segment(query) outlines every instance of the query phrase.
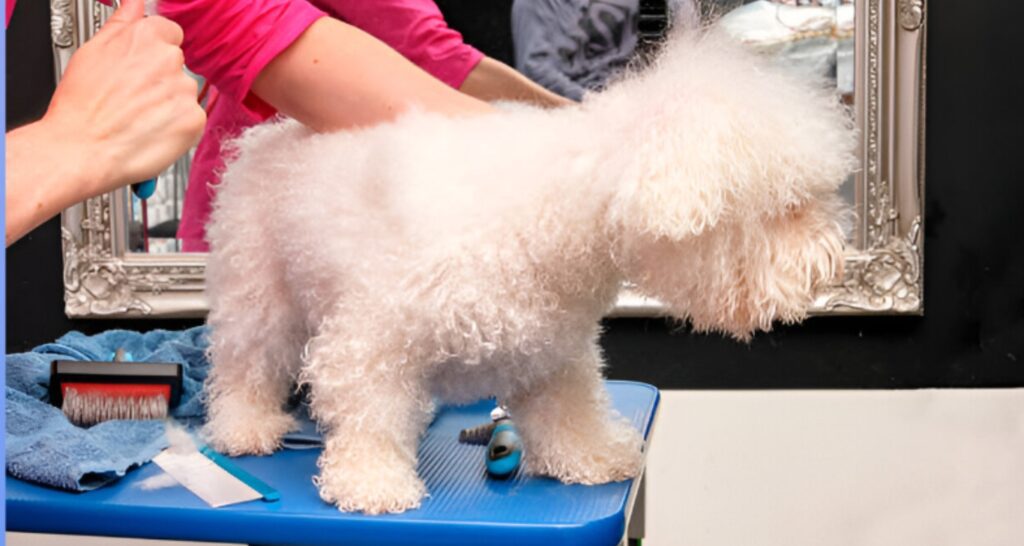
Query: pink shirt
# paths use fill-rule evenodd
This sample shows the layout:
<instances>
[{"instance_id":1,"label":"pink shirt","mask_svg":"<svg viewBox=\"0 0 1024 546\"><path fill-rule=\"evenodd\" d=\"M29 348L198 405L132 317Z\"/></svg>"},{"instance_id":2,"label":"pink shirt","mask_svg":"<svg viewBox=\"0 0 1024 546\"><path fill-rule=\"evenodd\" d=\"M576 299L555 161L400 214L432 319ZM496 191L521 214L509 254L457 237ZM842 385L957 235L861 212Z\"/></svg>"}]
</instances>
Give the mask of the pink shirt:
<instances>
[{"instance_id":1,"label":"pink shirt","mask_svg":"<svg viewBox=\"0 0 1024 546\"><path fill-rule=\"evenodd\" d=\"M204 77L226 96L240 103L252 114L264 118L274 115L275 110L250 92L253 81L266 65L291 44L316 20L326 14L303 0L160 0L157 10L160 14L178 23L184 31L183 49L187 67Z\"/></svg>"},{"instance_id":2,"label":"pink shirt","mask_svg":"<svg viewBox=\"0 0 1024 546\"><path fill-rule=\"evenodd\" d=\"M210 97L207 126L193 158L178 237L183 239L183 250L187 252L207 252L208 246L204 239L205 229L223 162L220 142L237 135L246 128L266 119L274 111L248 91L254 78L269 61L302 33L319 15L319 11L300 0L255 0L260 4L277 3L273 10L280 15L264 17L265 24L276 25L280 33L269 33L260 40L264 44L252 52L234 53L228 64L234 66L250 66L248 70L208 77L220 92ZM433 0L311 0L319 7L331 15L363 30L383 41L426 71L452 87L458 88L484 55L463 42L460 34L448 27ZM189 32L191 28L201 29L207 42L200 45L185 44L187 64L199 74L218 74L216 68L223 59L218 53L222 47L242 38L254 25L233 26L213 24L208 28L197 21L206 14L192 4L217 1L234 6L240 5L222 0L163 0L160 11L185 27L186 42L190 42ZM168 4L173 4L174 11L164 8ZM253 59L246 64L246 55Z\"/></svg>"},{"instance_id":3,"label":"pink shirt","mask_svg":"<svg viewBox=\"0 0 1024 546\"><path fill-rule=\"evenodd\" d=\"M183 49L188 67L204 77L228 96L243 104L248 111L265 118L273 114L275 110L250 92L251 84L265 66L296 39L317 19L325 14L304 0L159 0L157 9L160 14L178 23L184 31ZM17 0L7 0L5 25L9 23ZM98 0L110 6L111 0Z\"/></svg>"}]
</instances>

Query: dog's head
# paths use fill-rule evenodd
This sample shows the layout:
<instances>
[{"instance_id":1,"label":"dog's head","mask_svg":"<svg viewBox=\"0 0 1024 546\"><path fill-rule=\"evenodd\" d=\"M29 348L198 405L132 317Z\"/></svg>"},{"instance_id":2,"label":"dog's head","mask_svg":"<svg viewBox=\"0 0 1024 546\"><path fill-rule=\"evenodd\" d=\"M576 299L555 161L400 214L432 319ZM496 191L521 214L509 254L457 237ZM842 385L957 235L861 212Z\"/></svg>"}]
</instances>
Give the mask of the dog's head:
<instances>
[{"instance_id":1,"label":"dog's head","mask_svg":"<svg viewBox=\"0 0 1024 546\"><path fill-rule=\"evenodd\" d=\"M592 101L596 108L606 104L611 112L629 112L630 118L618 117L620 141L626 156L608 207L606 224L615 245L618 269L643 292L662 301L676 318L690 319L697 329L722 331L744 340L756 329L769 329L774 320L795 321L804 317L817 286L835 279L842 266L844 207L834 193L855 167L856 135L851 117L833 92L816 81L790 73L738 47L720 32L713 29L670 38L663 53L646 72L631 76Z\"/></svg>"},{"instance_id":2,"label":"dog's head","mask_svg":"<svg viewBox=\"0 0 1024 546\"><path fill-rule=\"evenodd\" d=\"M676 235L646 230L631 222L619 224L620 231L615 235L615 261L625 278L636 285L641 293L655 298L665 305L669 314L680 320L690 320L697 331L718 331L746 341L755 330L769 330L774 321L795 322L804 318L818 288L834 282L842 275L845 232L842 225L846 206L834 195L809 200L800 206L776 215L721 222L697 235Z\"/></svg>"}]
</instances>

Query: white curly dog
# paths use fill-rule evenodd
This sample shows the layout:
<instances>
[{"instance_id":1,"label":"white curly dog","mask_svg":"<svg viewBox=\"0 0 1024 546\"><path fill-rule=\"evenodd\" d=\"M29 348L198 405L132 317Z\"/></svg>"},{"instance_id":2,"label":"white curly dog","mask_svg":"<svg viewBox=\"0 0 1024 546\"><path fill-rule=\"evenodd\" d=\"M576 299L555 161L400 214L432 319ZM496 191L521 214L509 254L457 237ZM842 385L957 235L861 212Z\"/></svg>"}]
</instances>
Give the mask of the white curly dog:
<instances>
[{"instance_id":1,"label":"white curly dog","mask_svg":"<svg viewBox=\"0 0 1024 546\"><path fill-rule=\"evenodd\" d=\"M416 471L418 440L431 419L434 401L467 402L493 395L506 403L521 429L529 471L571 483L596 484L635 477L643 463L643 441L637 431L611 410L603 384L599 320L611 307L624 280L664 303L673 317L742 339L779 321L803 319L816 286L840 274L844 238L835 191L851 172L856 138L848 113L825 86L789 75L732 45L715 30L674 37L653 64L575 106L553 111L514 106L486 116L454 119L412 111L391 124L321 135L290 119L255 127L240 138L218 194L208 236L212 246L207 273L211 329L208 440L231 455L271 453L295 422L282 407L296 382L310 385L312 413L327 435L316 481L322 498L345 511L398 512L417 507L428 491Z\"/></svg>"}]
</instances>

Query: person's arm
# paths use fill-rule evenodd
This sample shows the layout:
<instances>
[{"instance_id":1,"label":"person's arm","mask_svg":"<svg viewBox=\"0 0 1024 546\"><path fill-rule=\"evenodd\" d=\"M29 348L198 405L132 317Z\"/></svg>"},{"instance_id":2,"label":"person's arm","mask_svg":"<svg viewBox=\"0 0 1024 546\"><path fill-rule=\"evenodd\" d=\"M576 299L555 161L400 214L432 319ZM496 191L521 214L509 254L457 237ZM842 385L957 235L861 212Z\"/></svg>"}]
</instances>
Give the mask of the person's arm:
<instances>
[{"instance_id":1,"label":"person's arm","mask_svg":"<svg viewBox=\"0 0 1024 546\"><path fill-rule=\"evenodd\" d=\"M266 118L280 111L318 130L335 130L387 121L411 106L449 114L483 113L491 110L487 104L452 90L428 75L381 42L349 25L330 18L304 0L161 0L158 11L183 26L185 37L182 47L189 67L205 77L225 95L241 103L255 115Z\"/></svg>"},{"instance_id":2,"label":"person's arm","mask_svg":"<svg viewBox=\"0 0 1024 546\"><path fill-rule=\"evenodd\" d=\"M143 0L127 0L98 33L74 54L42 120L6 133L6 242L7 246L65 208L84 199L154 177L197 142L206 116L196 100L196 83L184 73L182 53L177 45L181 40L181 28L162 17L142 18Z\"/></svg>"},{"instance_id":3,"label":"person's arm","mask_svg":"<svg viewBox=\"0 0 1024 546\"><path fill-rule=\"evenodd\" d=\"M449 27L436 3L432 0L313 0L314 4L386 43L421 68L453 88L485 101L508 100L530 102L544 107L563 106L572 102L548 91L501 62L488 57L464 41L460 33Z\"/></svg>"},{"instance_id":4,"label":"person's arm","mask_svg":"<svg viewBox=\"0 0 1024 546\"><path fill-rule=\"evenodd\" d=\"M576 103L571 100L551 92L505 64L489 57L484 57L468 75L460 88L461 91L480 99L488 101L506 100L530 102L543 107L560 107Z\"/></svg>"},{"instance_id":5,"label":"person's arm","mask_svg":"<svg viewBox=\"0 0 1024 546\"><path fill-rule=\"evenodd\" d=\"M255 80L252 88L255 94L279 110L318 130L328 130L369 125L389 120L411 107L452 115L465 115L491 112L491 107L485 103L453 90L417 67L395 51L366 33L350 25L325 17L316 21L289 47L268 64Z\"/></svg>"},{"instance_id":6,"label":"person's arm","mask_svg":"<svg viewBox=\"0 0 1024 546\"><path fill-rule=\"evenodd\" d=\"M36 227L68 206L88 198L92 193L91 189L100 186L102 167L90 161L90 155L84 145L44 119L6 133L6 234L5 245L9 246Z\"/></svg>"}]
</instances>

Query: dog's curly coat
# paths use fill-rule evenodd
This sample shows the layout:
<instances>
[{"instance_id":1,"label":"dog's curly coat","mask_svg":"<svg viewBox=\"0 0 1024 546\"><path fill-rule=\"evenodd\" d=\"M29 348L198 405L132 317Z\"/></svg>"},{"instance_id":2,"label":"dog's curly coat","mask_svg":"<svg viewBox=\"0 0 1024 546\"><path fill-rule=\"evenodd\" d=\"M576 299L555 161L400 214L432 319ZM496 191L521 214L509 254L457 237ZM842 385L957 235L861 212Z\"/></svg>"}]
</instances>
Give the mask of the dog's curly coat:
<instances>
[{"instance_id":1,"label":"dog's curly coat","mask_svg":"<svg viewBox=\"0 0 1024 546\"><path fill-rule=\"evenodd\" d=\"M244 133L222 182L208 234L212 247L207 273L211 328L208 438L215 447L233 455L271 453L294 423L282 406L296 380L311 385L313 414L327 434L317 482L322 498L346 511L398 512L418 506L427 491L416 471L418 439L430 420L434 400L465 402L494 394L506 402L521 427L529 470L571 483L597 484L634 477L642 464L642 438L624 419L611 414L603 383L598 321L613 303L622 281L630 281L700 330L718 330L742 339L778 320L789 322L803 318L816 285L832 280L842 265L841 207L833 193L852 170L855 138L848 113L822 85L787 75L730 44L714 30L674 37L654 64L573 107L550 111L517 107L482 117L455 119L415 112L374 128L319 135L292 121L271 122Z\"/></svg>"}]
</instances>

